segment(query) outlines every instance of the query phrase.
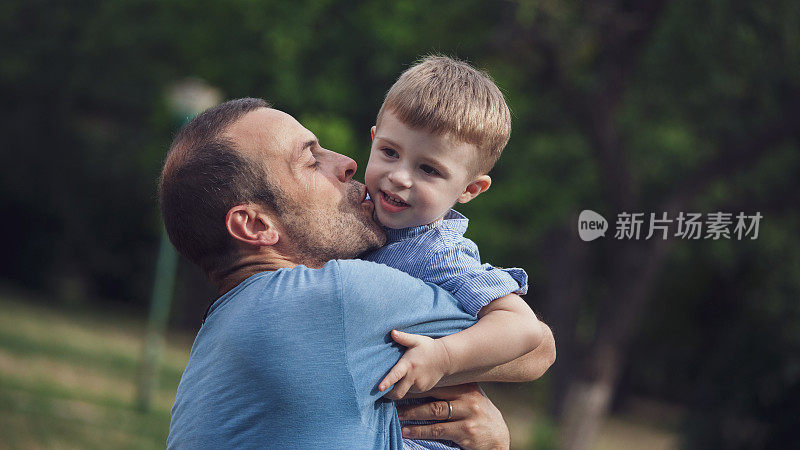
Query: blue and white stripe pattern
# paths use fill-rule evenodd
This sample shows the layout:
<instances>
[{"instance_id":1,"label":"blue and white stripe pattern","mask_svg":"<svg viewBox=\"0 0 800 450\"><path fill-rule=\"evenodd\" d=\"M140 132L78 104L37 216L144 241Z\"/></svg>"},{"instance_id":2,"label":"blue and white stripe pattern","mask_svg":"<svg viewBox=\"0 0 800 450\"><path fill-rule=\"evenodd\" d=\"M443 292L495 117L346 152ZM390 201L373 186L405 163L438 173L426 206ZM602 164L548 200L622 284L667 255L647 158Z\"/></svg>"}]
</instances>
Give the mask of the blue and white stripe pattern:
<instances>
[{"instance_id":1,"label":"blue and white stripe pattern","mask_svg":"<svg viewBox=\"0 0 800 450\"><path fill-rule=\"evenodd\" d=\"M476 316L483 306L510 293L525 294L528 288L528 277L524 270L517 268L500 269L487 264L481 264L476 244L462 235L467 231L468 219L454 210L450 210L443 219L430 224L408 228L387 230L388 244L368 255L364 259L387 265L405 272L424 281L434 283L448 291L456 298L464 311ZM455 443L448 441L432 441L404 439L404 448L419 450L445 450L458 448ZM424 403L424 398L398 401L398 405ZM402 425L426 424L432 421L402 421Z\"/></svg>"}]
</instances>

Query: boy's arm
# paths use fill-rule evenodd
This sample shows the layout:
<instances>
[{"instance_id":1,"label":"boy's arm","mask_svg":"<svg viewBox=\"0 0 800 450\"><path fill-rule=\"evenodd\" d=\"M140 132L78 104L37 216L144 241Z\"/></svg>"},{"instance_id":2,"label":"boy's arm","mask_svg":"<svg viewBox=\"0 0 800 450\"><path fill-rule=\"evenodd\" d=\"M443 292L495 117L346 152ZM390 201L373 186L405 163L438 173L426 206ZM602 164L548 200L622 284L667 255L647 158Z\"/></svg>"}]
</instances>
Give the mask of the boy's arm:
<instances>
[{"instance_id":1,"label":"boy's arm","mask_svg":"<svg viewBox=\"0 0 800 450\"><path fill-rule=\"evenodd\" d=\"M434 386L462 384L465 373L483 376L498 376L502 375L488 370L512 361L531 352L539 346L542 340L544 327L527 304L517 294L509 294L490 303L480 310L476 324L460 332L437 339L393 331L392 338L408 348L403 356L379 385L379 389L383 391L393 384L398 383L386 397L398 399L410 390L417 392L426 391ZM506 369L522 370L524 368L514 366Z\"/></svg>"},{"instance_id":2,"label":"boy's arm","mask_svg":"<svg viewBox=\"0 0 800 450\"><path fill-rule=\"evenodd\" d=\"M543 332L543 336L539 345L532 351L510 362L493 367L463 372L443 377L436 386L450 386L473 382L524 382L536 380L542 376L556 360L556 348L553 334L549 327L543 322L539 322Z\"/></svg>"}]
</instances>

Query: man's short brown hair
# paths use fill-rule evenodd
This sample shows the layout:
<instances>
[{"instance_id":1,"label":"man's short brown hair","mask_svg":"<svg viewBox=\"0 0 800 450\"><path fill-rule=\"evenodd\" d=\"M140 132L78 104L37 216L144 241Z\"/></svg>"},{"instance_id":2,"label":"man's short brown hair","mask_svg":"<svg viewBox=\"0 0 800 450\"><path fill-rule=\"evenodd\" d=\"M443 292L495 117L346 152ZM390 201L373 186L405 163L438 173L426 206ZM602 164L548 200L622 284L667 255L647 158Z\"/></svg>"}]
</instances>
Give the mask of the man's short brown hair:
<instances>
[{"instance_id":1,"label":"man's short brown hair","mask_svg":"<svg viewBox=\"0 0 800 450\"><path fill-rule=\"evenodd\" d=\"M225 130L250 111L271 106L262 99L243 98L223 103L200 114L178 132L167 155L159 183L159 198L165 227L171 241L180 253L199 266L211 277L228 268L235 256L235 248L226 228L225 218L230 208L242 203L255 202L275 210L276 199L281 195L277 188L270 183L263 165L251 160L237 150L233 142L224 136Z\"/></svg>"},{"instance_id":2,"label":"man's short brown hair","mask_svg":"<svg viewBox=\"0 0 800 450\"><path fill-rule=\"evenodd\" d=\"M389 90L377 118L378 127L385 112L390 111L409 127L423 129L438 135L451 135L459 140L477 146L478 152L471 166L473 174L485 174L493 167L509 139L511 130L511 115L502 93L492 80L489 75L474 68L465 62L443 56L428 56L404 72Z\"/></svg>"}]
</instances>

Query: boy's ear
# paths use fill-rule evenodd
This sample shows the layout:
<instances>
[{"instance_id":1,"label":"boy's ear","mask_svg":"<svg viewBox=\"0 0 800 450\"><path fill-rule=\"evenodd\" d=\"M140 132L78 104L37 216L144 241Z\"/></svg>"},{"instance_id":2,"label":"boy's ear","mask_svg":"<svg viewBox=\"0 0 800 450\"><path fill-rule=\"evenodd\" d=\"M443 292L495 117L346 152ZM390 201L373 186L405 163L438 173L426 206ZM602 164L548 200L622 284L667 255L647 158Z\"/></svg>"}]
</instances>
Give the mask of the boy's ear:
<instances>
[{"instance_id":1,"label":"boy's ear","mask_svg":"<svg viewBox=\"0 0 800 450\"><path fill-rule=\"evenodd\" d=\"M370 129L371 135L371 139L374 140L375 136L375 134L376 126L372 126Z\"/></svg>"},{"instance_id":2,"label":"boy's ear","mask_svg":"<svg viewBox=\"0 0 800 450\"><path fill-rule=\"evenodd\" d=\"M251 204L233 206L226 215L226 227L229 234L235 239L246 244L257 246L270 246L276 244L279 239L279 234L277 229L271 218L265 212Z\"/></svg>"},{"instance_id":3,"label":"boy's ear","mask_svg":"<svg viewBox=\"0 0 800 450\"><path fill-rule=\"evenodd\" d=\"M489 188L491 184L491 178L487 175L481 175L469 184L458 198L456 202L462 203L466 203L468 202Z\"/></svg>"}]
</instances>

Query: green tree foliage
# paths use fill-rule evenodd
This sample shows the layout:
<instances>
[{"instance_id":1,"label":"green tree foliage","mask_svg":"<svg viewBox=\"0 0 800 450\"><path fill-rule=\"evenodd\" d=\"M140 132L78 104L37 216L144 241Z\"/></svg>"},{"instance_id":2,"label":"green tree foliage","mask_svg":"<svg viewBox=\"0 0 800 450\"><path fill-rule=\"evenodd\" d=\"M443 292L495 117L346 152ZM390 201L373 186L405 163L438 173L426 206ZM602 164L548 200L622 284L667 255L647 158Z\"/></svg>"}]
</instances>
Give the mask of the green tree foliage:
<instances>
[{"instance_id":1,"label":"green tree foliage","mask_svg":"<svg viewBox=\"0 0 800 450\"><path fill-rule=\"evenodd\" d=\"M759 3L728 0L628 2L528 1L393 2L309 0L296 2L139 0L58 2L10 0L0 4L0 95L7 110L0 127L5 142L0 148L0 208L8 237L0 276L33 288L146 304L160 226L154 193L160 165L176 125L163 95L170 84L191 75L222 89L226 98L257 96L300 118L328 147L356 158L362 177L373 123L384 94L399 73L422 55L439 52L460 57L488 70L507 95L514 121L511 141L493 173L493 189L462 209L472 218L469 236L479 242L484 259L502 265L527 267L533 278L531 303L553 324L559 348L554 389L563 394L576 379L590 378L594 345L608 335L618 350L613 378L620 387L619 405L631 394L644 393L689 406L692 412L686 436L699 447L777 447L797 437L790 432L798 417L800 286L798 227L798 116L800 108L800 9L794 0ZM660 212L677 206L696 211L762 212L765 218L757 242L671 242L666 249L609 239L588 244L577 242L574 229L577 212L589 207L611 218L620 211ZM655 274L629 309L616 302L655 259ZM197 301L179 289L181 305Z\"/></svg>"}]
</instances>

